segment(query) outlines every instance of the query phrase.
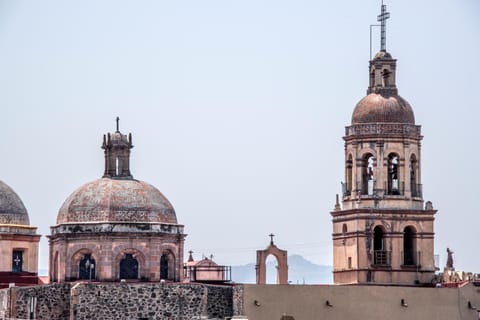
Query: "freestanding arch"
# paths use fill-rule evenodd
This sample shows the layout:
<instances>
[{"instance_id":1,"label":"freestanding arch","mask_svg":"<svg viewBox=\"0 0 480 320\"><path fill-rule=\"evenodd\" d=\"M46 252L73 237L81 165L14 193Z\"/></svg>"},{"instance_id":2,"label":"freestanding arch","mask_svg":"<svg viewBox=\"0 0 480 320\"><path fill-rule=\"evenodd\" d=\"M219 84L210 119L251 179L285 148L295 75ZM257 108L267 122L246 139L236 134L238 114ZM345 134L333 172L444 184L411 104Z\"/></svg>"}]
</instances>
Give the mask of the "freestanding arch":
<instances>
[{"instance_id":1,"label":"freestanding arch","mask_svg":"<svg viewBox=\"0 0 480 320\"><path fill-rule=\"evenodd\" d=\"M269 255L273 255L276 259L278 264L277 267L277 284L288 284L288 276L287 251L279 249L273 242L273 234L269 235L272 239L269 246L266 249L257 251L256 276L256 284L266 284L266 260Z\"/></svg>"}]
</instances>

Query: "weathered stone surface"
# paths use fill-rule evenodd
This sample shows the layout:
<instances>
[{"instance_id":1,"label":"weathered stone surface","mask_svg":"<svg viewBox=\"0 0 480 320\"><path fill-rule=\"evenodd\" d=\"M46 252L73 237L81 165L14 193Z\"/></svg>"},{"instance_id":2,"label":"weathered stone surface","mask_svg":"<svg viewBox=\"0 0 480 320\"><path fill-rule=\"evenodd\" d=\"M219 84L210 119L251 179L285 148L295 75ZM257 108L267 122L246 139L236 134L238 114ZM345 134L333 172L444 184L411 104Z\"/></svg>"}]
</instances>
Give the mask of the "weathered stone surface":
<instances>
[{"instance_id":1,"label":"weathered stone surface","mask_svg":"<svg viewBox=\"0 0 480 320\"><path fill-rule=\"evenodd\" d=\"M181 284L139 283L135 284L119 283L92 284L88 283L77 283L72 286L68 284L61 284L31 287L22 287L0 290L0 315L4 314L9 317L28 318L31 311L29 307L32 297L36 298L34 314L35 319L100 319L104 320L131 319L224 319L233 315L233 287L196 284ZM15 310L13 315L8 314L8 310ZM12 302L12 309L8 304Z\"/></svg>"},{"instance_id":2,"label":"weathered stone surface","mask_svg":"<svg viewBox=\"0 0 480 320\"><path fill-rule=\"evenodd\" d=\"M29 225L29 219L27 211L22 201L15 191L2 181L0 181L0 224L8 224Z\"/></svg>"}]
</instances>

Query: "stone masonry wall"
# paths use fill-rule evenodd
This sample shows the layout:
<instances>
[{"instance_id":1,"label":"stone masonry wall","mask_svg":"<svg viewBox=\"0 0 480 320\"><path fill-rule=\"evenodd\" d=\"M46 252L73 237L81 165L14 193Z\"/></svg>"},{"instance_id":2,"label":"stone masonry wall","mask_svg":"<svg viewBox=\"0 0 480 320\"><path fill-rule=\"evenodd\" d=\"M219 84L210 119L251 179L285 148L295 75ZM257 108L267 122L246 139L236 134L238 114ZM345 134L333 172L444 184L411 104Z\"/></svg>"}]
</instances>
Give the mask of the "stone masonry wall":
<instances>
[{"instance_id":1,"label":"stone masonry wall","mask_svg":"<svg viewBox=\"0 0 480 320\"><path fill-rule=\"evenodd\" d=\"M104 320L131 319L147 320L156 319L221 319L232 316L232 287L213 286L198 284L123 284L119 283L101 284L93 284L83 283L72 287L71 302L71 319L91 319L95 318Z\"/></svg>"},{"instance_id":2,"label":"stone masonry wall","mask_svg":"<svg viewBox=\"0 0 480 320\"><path fill-rule=\"evenodd\" d=\"M4 317L24 319L35 318L33 319L64 320L73 319L77 320L90 319L114 320L125 319L149 320L160 319L189 319L224 319L233 316L233 293L234 287L197 284L125 283L93 283L82 282L75 284L57 284L28 287L18 287L0 290L0 319ZM9 314L9 310L13 310L13 314Z\"/></svg>"},{"instance_id":3,"label":"stone masonry wall","mask_svg":"<svg viewBox=\"0 0 480 320\"><path fill-rule=\"evenodd\" d=\"M26 287L14 287L10 289L2 289L10 299L14 313L12 316L8 314L8 309L5 310L5 316L8 316L23 319L30 319L30 315L36 319L61 320L69 318L69 308L70 284L62 284L60 285L50 285ZM30 308L32 304L34 306L34 310Z\"/></svg>"}]
</instances>

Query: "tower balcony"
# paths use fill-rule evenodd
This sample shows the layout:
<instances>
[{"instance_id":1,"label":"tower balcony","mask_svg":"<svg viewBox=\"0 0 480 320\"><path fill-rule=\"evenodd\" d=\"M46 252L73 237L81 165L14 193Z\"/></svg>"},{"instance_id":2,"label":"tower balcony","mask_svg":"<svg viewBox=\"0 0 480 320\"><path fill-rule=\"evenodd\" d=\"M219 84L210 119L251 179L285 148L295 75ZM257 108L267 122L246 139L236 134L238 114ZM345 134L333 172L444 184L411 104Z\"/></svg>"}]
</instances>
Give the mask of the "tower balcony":
<instances>
[{"instance_id":1,"label":"tower balcony","mask_svg":"<svg viewBox=\"0 0 480 320\"><path fill-rule=\"evenodd\" d=\"M405 196L406 192L405 187L405 183L401 182L397 184L392 184L385 182L383 189L376 188L372 180L368 180L357 184L357 188L352 191L352 186L346 183L342 183L342 193L344 198L346 197L357 196L359 195L363 198L372 198L386 196ZM422 184L411 184L410 189L411 197L416 198L422 198L423 194L422 188Z\"/></svg>"},{"instance_id":2,"label":"tower balcony","mask_svg":"<svg viewBox=\"0 0 480 320\"><path fill-rule=\"evenodd\" d=\"M391 264L391 251L383 250L374 250L373 262L373 266L390 266Z\"/></svg>"}]
</instances>

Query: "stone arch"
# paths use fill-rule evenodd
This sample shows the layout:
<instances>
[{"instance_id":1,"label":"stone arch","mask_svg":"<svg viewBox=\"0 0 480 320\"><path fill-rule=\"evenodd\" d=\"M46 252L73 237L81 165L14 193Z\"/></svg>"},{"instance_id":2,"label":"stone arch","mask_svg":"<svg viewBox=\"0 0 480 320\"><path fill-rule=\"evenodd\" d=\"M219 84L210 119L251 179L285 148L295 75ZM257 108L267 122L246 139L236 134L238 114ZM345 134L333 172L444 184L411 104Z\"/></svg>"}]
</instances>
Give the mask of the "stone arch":
<instances>
[{"instance_id":1,"label":"stone arch","mask_svg":"<svg viewBox=\"0 0 480 320\"><path fill-rule=\"evenodd\" d=\"M375 153L370 151L362 153L361 159L359 164L361 175L361 184L358 189L362 191L360 192L365 195L373 195L375 179L375 174L376 160Z\"/></svg>"},{"instance_id":2,"label":"stone arch","mask_svg":"<svg viewBox=\"0 0 480 320\"><path fill-rule=\"evenodd\" d=\"M417 156L414 152L410 155L409 162L410 186L411 196L414 197L420 197L422 196L421 191L421 186L419 180L419 170L420 166L419 165L419 161Z\"/></svg>"},{"instance_id":3,"label":"stone arch","mask_svg":"<svg viewBox=\"0 0 480 320\"><path fill-rule=\"evenodd\" d=\"M59 278L59 252L57 251L55 251L53 261L51 278L52 280L52 282L58 282Z\"/></svg>"},{"instance_id":4,"label":"stone arch","mask_svg":"<svg viewBox=\"0 0 480 320\"><path fill-rule=\"evenodd\" d=\"M288 284L288 274L287 251L279 249L272 241L268 247L264 250L258 250L257 253L256 276L257 280L257 284L266 284L266 261L268 256L271 255L275 257L278 263L277 268L277 284Z\"/></svg>"},{"instance_id":5,"label":"stone arch","mask_svg":"<svg viewBox=\"0 0 480 320\"><path fill-rule=\"evenodd\" d=\"M346 172L345 170L346 178L346 186L344 191L344 195L348 195L347 196L351 195L352 191L354 188L352 187L353 181L353 157L351 153L349 155L348 153L346 164Z\"/></svg>"},{"instance_id":6,"label":"stone arch","mask_svg":"<svg viewBox=\"0 0 480 320\"><path fill-rule=\"evenodd\" d=\"M160 279L165 280L171 281L175 281L176 277L176 267L175 269L176 261L175 254L169 249L164 249L161 254L160 261Z\"/></svg>"},{"instance_id":7,"label":"stone arch","mask_svg":"<svg viewBox=\"0 0 480 320\"><path fill-rule=\"evenodd\" d=\"M114 261L113 266L114 274L116 279L121 279L120 274L121 276L121 270L120 266L123 260L128 259L128 260L132 259L136 260L137 264L137 275L135 279L147 278L146 269L146 261L145 256L142 251L135 248L124 248L116 255Z\"/></svg>"},{"instance_id":8,"label":"stone arch","mask_svg":"<svg viewBox=\"0 0 480 320\"><path fill-rule=\"evenodd\" d=\"M398 195L403 194L400 179L400 166L401 166L399 153L394 152L390 152L387 157L387 167L386 165L387 173L386 186L385 190L387 195Z\"/></svg>"},{"instance_id":9,"label":"stone arch","mask_svg":"<svg viewBox=\"0 0 480 320\"><path fill-rule=\"evenodd\" d=\"M70 263L70 280L79 279L89 279L85 277L81 277L82 268L85 268L86 259L91 261L93 258L93 262L94 267L92 270L92 275L93 273L92 279L94 279L96 274L96 270L98 270L98 265L99 258L95 251L88 248L81 248L72 254L71 258L69 259Z\"/></svg>"},{"instance_id":10,"label":"stone arch","mask_svg":"<svg viewBox=\"0 0 480 320\"><path fill-rule=\"evenodd\" d=\"M390 265L390 253L387 249L386 234L387 233L386 228L382 225L376 225L373 230L373 254L374 252L373 261L373 265Z\"/></svg>"},{"instance_id":11,"label":"stone arch","mask_svg":"<svg viewBox=\"0 0 480 320\"><path fill-rule=\"evenodd\" d=\"M403 230L403 246L402 255L403 259L402 264L405 265L416 265L418 262L417 245L416 241L417 235L416 237L417 232L416 228L411 225L407 225Z\"/></svg>"}]
</instances>

